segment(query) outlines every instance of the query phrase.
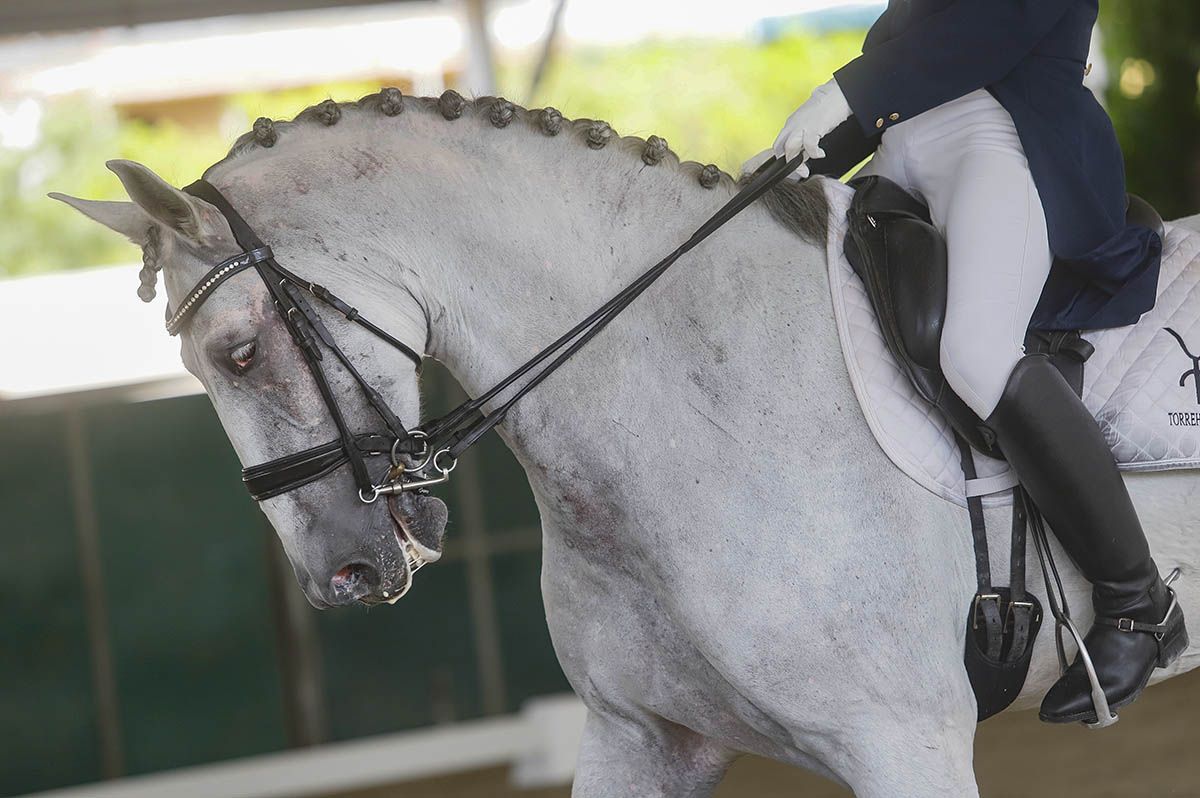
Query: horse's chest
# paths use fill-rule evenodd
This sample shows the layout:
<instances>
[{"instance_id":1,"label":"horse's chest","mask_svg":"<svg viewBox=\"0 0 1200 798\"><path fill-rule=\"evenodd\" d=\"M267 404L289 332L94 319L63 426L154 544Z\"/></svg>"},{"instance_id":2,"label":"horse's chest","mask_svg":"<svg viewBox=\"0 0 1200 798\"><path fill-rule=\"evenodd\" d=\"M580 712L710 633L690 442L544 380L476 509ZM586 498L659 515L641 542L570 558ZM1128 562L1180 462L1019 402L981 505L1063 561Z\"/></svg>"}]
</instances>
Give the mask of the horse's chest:
<instances>
[{"instance_id":1,"label":"horse's chest","mask_svg":"<svg viewBox=\"0 0 1200 798\"><path fill-rule=\"evenodd\" d=\"M666 719L742 750L771 754L787 734L780 728L778 736L763 733L775 724L745 700L740 691L719 672L660 598L662 583L617 561L604 565L579 558L576 548L563 542L566 536L552 530L546 537L542 583L547 619L555 649L569 682L589 707L617 708L624 713L644 713Z\"/></svg>"}]
</instances>

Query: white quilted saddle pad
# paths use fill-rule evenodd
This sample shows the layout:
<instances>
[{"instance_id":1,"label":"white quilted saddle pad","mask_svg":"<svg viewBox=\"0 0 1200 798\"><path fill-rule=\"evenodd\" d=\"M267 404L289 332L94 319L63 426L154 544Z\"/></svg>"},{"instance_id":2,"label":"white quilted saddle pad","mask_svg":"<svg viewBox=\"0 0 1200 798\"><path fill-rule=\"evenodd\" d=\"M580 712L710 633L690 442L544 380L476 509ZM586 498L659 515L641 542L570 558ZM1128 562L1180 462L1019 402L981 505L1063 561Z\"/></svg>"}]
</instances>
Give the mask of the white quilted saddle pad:
<instances>
[{"instance_id":1,"label":"white quilted saddle pad","mask_svg":"<svg viewBox=\"0 0 1200 798\"><path fill-rule=\"evenodd\" d=\"M1085 368L1084 402L1096 416L1123 471L1200 468L1200 302L1200 233L1167 223L1157 305L1137 325L1088 333L1086 337L1097 349ZM918 395L886 348L864 287L843 254L846 216L854 190L836 180L822 179L831 209L828 240L828 269L835 316L851 381L869 427L892 462L927 490L963 506L966 488L954 436L945 419ZM1005 463L975 455L980 478L995 477L993 488L1007 485ZM1012 502L1006 491L985 496L984 505L997 506Z\"/></svg>"}]
</instances>

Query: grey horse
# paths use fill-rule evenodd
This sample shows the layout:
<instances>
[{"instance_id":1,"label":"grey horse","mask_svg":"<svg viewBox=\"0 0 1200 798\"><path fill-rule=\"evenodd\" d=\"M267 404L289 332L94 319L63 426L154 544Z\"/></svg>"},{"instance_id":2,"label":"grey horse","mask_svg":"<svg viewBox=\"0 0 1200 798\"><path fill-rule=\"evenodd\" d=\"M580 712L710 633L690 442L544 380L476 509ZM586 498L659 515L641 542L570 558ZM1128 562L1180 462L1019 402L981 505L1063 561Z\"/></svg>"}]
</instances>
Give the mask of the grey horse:
<instances>
[{"instance_id":1,"label":"grey horse","mask_svg":"<svg viewBox=\"0 0 1200 798\"><path fill-rule=\"evenodd\" d=\"M966 606L975 589L967 513L919 487L888 462L864 423L838 346L825 267L825 206L818 180L778 188L698 248L511 414L500 432L528 475L543 523L543 592L547 621L563 670L589 710L574 786L575 796L707 796L739 753L750 752L817 771L868 798L978 795L971 762L976 708L961 660ZM660 138L618 137L605 122L564 119L552 109L527 110L494 98L409 98L387 90L350 104L322 103L286 123L259 121L205 177L221 189L293 272L324 283L401 340L445 364L472 396L484 390L681 242L736 189L736 181L712 166L679 161ZM205 387L243 464L256 464L334 438L327 411L256 275L247 271L217 291L182 338L182 360ZM365 506L344 469L300 490L263 502L307 596L317 607L379 597L399 573L395 529L382 502ZM57 197L144 247L146 294L159 268L175 303L209 267L239 251L220 213L131 161L109 162L133 201L108 203ZM1200 480L1187 471L1127 476L1160 568L1183 570L1177 589L1186 613L1200 618ZM407 424L419 418L418 380L410 363L364 332L331 315L333 334ZM405 495L397 519L439 539L447 518L438 499ZM1019 708L1036 702L1058 673L1049 633L1042 636ZM335 574L351 563L367 563L376 573L368 595L335 591ZM333 379L352 426L372 420L347 378ZM1088 588L1059 551L1071 604L1086 609ZM1200 665L1195 644L1162 678ZM992 562L1006 563L1005 541L996 536ZM991 528L1006 528L1007 511L994 511Z\"/></svg>"}]
</instances>

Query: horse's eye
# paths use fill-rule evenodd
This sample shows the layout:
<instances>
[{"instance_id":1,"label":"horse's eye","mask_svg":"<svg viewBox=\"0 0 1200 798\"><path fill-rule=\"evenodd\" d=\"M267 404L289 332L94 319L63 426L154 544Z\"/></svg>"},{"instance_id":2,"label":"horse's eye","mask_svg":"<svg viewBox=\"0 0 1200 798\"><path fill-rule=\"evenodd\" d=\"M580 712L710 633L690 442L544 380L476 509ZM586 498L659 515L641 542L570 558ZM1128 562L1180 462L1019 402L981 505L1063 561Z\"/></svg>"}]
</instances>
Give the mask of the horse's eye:
<instances>
[{"instance_id":1,"label":"horse's eye","mask_svg":"<svg viewBox=\"0 0 1200 798\"><path fill-rule=\"evenodd\" d=\"M235 347L229 354L230 360L237 371L241 373L247 370L253 362L256 350L256 340L251 340Z\"/></svg>"}]
</instances>

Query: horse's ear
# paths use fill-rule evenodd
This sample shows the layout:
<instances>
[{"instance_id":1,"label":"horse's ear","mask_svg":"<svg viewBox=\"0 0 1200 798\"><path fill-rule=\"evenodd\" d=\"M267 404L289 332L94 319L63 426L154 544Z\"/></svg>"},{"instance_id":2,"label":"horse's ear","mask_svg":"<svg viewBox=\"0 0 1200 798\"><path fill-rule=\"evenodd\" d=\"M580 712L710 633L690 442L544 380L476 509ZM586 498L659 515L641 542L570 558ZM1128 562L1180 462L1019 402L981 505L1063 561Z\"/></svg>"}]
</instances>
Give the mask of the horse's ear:
<instances>
[{"instance_id":1,"label":"horse's ear","mask_svg":"<svg viewBox=\"0 0 1200 798\"><path fill-rule=\"evenodd\" d=\"M134 202L87 200L52 191L48 196L53 199L64 202L95 221L125 236L141 247L147 242L148 230L156 223Z\"/></svg>"},{"instance_id":2,"label":"horse's ear","mask_svg":"<svg viewBox=\"0 0 1200 798\"><path fill-rule=\"evenodd\" d=\"M137 162L126 160L110 160L105 165L117 175L133 202L150 217L185 237L202 244L207 243L220 235L223 222L219 212L212 206L173 187L147 167Z\"/></svg>"}]
</instances>

